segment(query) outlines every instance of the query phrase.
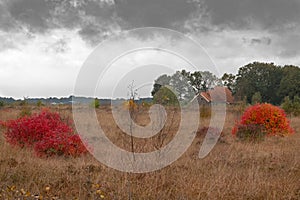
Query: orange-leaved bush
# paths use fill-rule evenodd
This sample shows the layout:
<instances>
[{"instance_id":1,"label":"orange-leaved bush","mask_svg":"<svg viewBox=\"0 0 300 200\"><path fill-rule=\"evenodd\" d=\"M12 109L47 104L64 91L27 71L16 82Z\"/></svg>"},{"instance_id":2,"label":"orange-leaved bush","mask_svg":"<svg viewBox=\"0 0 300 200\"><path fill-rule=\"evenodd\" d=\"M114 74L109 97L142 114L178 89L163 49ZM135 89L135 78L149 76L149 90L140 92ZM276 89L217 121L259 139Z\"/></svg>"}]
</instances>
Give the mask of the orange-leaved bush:
<instances>
[{"instance_id":1,"label":"orange-leaved bush","mask_svg":"<svg viewBox=\"0 0 300 200\"><path fill-rule=\"evenodd\" d=\"M250 127L250 129L247 128L247 131L251 130L252 126L261 127L264 132L269 136L275 135L282 136L286 136L293 133L294 132L292 128L290 127L290 123L286 116L284 110L276 106L266 103L262 104L258 104L248 107L243 114L243 115L239 123L236 124L232 131L232 134L238 136L238 132L242 129L244 130L246 125ZM254 133L257 131L249 131Z\"/></svg>"},{"instance_id":2,"label":"orange-leaved bush","mask_svg":"<svg viewBox=\"0 0 300 200\"><path fill-rule=\"evenodd\" d=\"M40 156L51 156L55 155L74 156L78 156L87 153L88 151L86 142L82 142L79 135L75 133L73 129L68 124L63 121L58 113L54 112L44 109L40 113L34 114L30 116L26 116L13 120L6 121L1 123L6 129L5 135L6 141L12 145L18 146L22 148L25 147L34 148L35 152Z\"/></svg>"}]
</instances>

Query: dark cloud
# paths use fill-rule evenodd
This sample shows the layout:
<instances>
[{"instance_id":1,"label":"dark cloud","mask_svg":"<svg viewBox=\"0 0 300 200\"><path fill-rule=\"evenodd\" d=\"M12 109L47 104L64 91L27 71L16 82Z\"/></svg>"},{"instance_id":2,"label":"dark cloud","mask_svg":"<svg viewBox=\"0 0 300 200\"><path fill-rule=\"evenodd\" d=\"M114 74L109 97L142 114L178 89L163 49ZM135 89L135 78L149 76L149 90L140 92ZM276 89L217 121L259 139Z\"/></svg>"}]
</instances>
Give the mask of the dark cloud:
<instances>
[{"instance_id":1,"label":"dark cloud","mask_svg":"<svg viewBox=\"0 0 300 200\"><path fill-rule=\"evenodd\" d=\"M185 0L115 0L116 11L119 17L126 21L132 27L143 27L147 26L156 27L172 28L174 23L178 23L178 21L183 21L189 17L189 15L197 9L196 4L191 2L189 3Z\"/></svg>"},{"instance_id":2,"label":"dark cloud","mask_svg":"<svg viewBox=\"0 0 300 200\"><path fill-rule=\"evenodd\" d=\"M94 24L88 24L83 26L82 26L80 30L78 32L80 36L92 46L95 46L104 39L108 37L112 31L106 28L104 27L106 26L101 26Z\"/></svg>"},{"instance_id":3,"label":"dark cloud","mask_svg":"<svg viewBox=\"0 0 300 200\"><path fill-rule=\"evenodd\" d=\"M0 30L9 31L22 32L26 34L44 33L52 29L59 28L79 29L79 33L83 39L87 40L90 44L101 41L108 32L111 32L119 26L118 23L122 25L122 20L117 17L114 6L111 2L102 0L97 1L93 0L29 0L3 0L0 3Z\"/></svg>"},{"instance_id":4,"label":"dark cloud","mask_svg":"<svg viewBox=\"0 0 300 200\"><path fill-rule=\"evenodd\" d=\"M253 26L259 26L265 29L271 29L276 27L281 26L287 23L299 22L300 16L300 0L290 0L286 1L282 0L203 0L207 9L211 16L211 22L215 25L225 25L229 26L233 28L253 28Z\"/></svg>"},{"instance_id":5,"label":"dark cloud","mask_svg":"<svg viewBox=\"0 0 300 200\"><path fill-rule=\"evenodd\" d=\"M5 31L9 31L14 28L15 24L14 25L14 21L10 15L9 11L8 11L7 7L3 1L1 4L0 2L0 29L4 30Z\"/></svg>"},{"instance_id":6,"label":"dark cloud","mask_svg":"<svg viewBox=\"0 0 300 200\"><path fill-rule=\"evenodd\" d=\"M270 39L272 38L267 37L264 37L260 38L252 38L250 42L252 45L261 44L270 45L272 40Z\"/></svg>"},{"instance_id":7,"label":"dark cloud","mask_svg":"<svg viewBox=\"0 0 300 200\"><path fill-rule=\"evenodd\" d=\"M262 47L262 45L266 46L270 46L272 42L272 39L269 37L263 37L247 38L243 37L242 40L244 44L251 46L256 46L261 45Z\"/></svg>"},{"instance_id":8,"label":"dark cloud","mask_svg":"<svg viewBox=\"0 0 300 200\"><path fill-rule=\"evenodd\" d=\"M113 22L113 20L123 28L133 28L149 26L154 26L168 28L178 28L178 24L184 27L184 22L188 19L194 18L193 24L203 25L204 22L197 18L201 13L199 13L199 5L207 11L210 16L210 20L207 18L213 25L220 26L229 26L233 28L250 28L257 25L267 28L277 28L284 25L294 23L298 24L300 16L300 0L290 0L286 1L280 0L186 0L117 0L113 1L95 0L9 0L2 0L0 7L0 21L1 29L7 29L14 26L19 23L23 24L29 27L32 32L38 31L42 32L50 28L61 27L65 27L70 28L87 26L93 18L93 23Z\"/></svg>"},{"instance_id":9,"label":"dark cloud","mask_svg":"<svg viewBox=\"0 0 300 200\"><path fill-rule=\"evenodd\" d=\"M8 9L12 18L15 20L20 22L28 26L33 31L37 31L42 32L47 29L49 25L47 20L51 18L50 14L50 10L51 8L50 4L45 1L37 0L23 0L21 1L13 1L9 3L8 4Z\"/></svg>"},{"instance_id":10,"label":"dark cloud","mask_svg":"<svg viewBox=\"0 0 300 200\"><path fill-rule=\"evenodd\" d=\"M77 29L80 36L90 44L94 46L101 41L114 32L134 28L151 26L169 28L185 32L200 32L204 33L212 32L226 28L233 29L250 30L254 28L260 28L270 30L279 33L283 31L294 30L299 25L300 13L300 0L290 0L286 1L280 0L113 0L19 0L0 0L0 30L5 31L12 31L26 32L25 34L33 35L36 33L43 33L55 28L62 28ZM257 38L249 38L249 44L270 44L272 40Z\"/></svg>"}]
</instances>

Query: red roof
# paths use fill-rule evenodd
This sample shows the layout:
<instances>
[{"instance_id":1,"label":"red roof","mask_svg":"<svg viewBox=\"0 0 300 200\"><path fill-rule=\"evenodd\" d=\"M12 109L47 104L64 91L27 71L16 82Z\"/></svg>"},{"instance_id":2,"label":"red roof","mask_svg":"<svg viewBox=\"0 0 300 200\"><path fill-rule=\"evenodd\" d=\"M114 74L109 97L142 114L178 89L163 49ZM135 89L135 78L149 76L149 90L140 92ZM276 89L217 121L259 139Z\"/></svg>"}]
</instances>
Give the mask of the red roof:
<instances>
[{"instance_id":1,"label":"red roof","mask_svg":"<svg viewBox=\"0 0 300 200\"><path fill-rule=\"evenodd\" d=\"M202 92L201 91L200 96L208 102L219 102L234 103L234 97L232 96L232 92L226 87L218 86L206 92Z\"/></svg>"}]
</instances>

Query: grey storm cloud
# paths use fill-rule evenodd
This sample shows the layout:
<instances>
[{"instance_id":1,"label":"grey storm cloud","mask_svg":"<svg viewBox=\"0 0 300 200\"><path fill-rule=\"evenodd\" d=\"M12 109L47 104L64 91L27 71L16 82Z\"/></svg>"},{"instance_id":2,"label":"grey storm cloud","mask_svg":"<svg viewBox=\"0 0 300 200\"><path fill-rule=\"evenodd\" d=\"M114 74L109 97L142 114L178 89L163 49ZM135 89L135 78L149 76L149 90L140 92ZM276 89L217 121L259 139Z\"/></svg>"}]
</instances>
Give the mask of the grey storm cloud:
<instances>
[{"instance_id":1,"label":"grey storm cloud","mask_svg":"<svg viewBox=\"0 0 300 200\"><path fill-rule=\"evenodd\" d=\"M84 25L85 22L88 17L97 19L94 21L101 20L110 20L114 14L113 9L110 4L100 0L99 1L89 0L75 0L71 1L67 0L12 0L2 4L2 9L5 9L11 17L12 19L30 27L34 31L41 31L46 30L50 28L64 27L68 27L72 28L78 26Z\"/></svg>"},{"instance_id":2,"label":"grey storm cloud","mask_svg":"<svg viewBox=\"0 0 300 200\"><path fill-rule=\"evenodd\" d=\"M266 29L270 29L277 28L277 26L281 26L287 23L298 23L300 18L300 0L287 0L289 1L282 0L204 0L208 11L211 17L211 22L216 25L223 25L238 29L241 28L245 28L258 25L262 28Z\"/></svg>"},{"instance_id":3,"label":"grey storm cloud","mask_svg":"<svg viewBox=\"0 0 300 200\"><path fill-rule=\"evenodd\" d=\"M28 25L29 29L31 29L34 31L43 31L47 29L49 25L47 22L51 17L50 12L51 7L50 6L46 1L34 0L26 0L22 1L13 1L8 3L8 10L12 18L20 23Z\"/></svg>"},{"instance_id":4,"label":"grey storm cloud","mask_svg":"<svg viewBox=\"0 0 300 200\"><path fill-rule=\"evenodd\" d=\"M19 32L26 30L31 33L43 33L55 28L62 28L77 29L80 36L86 41L92 45L96 44L112 33L118 31L140 27L153 26L168 28L174 28L174 24L185 21L197 8L195 2L184 0L116 0L114 1L102 0L17 0L3 0L0 4L0 29L7 31L9 30Z\"/></svg>"},{"instance_id":5,"label":"grey storm cloud","mask_svg":"<svg viewBox=\"0 0 300 200\"><path fill-rule=\"evenodd\" d=\"M4 31L20 31L28 30L27 34L42 33L55 28L62 28L77 29L80 36L91 45L96 44L114 32L134 28L151 26L169 28L181 31L196 32L207 32L225 28L246 30L256 28L277 31L286 31L291 27L298 27L300 16L300 0L224 0L0 0L0 29ZM269 44L272 40L263 40L254 38L252 44L265 43Z\"/></svg>"},{"instance_id":6,"label":"grey storm cloud","mask_svg":"<svg viewBox=\"0 0 300 200\"><path fill-rule=\"evenodd\" d=\"M0 4L0 29L7 31L23 32L26 30L31 33L43 33L56 28L61 28L78 29L81 36L88 41L91 38L98 38L99 40L103 39L103 33L112 32L112 29L118 27L122 22L116 16L113 5L107 1L84 0L75 0L71 1L65 0L62 1L58 0L3 0Z\"/></svg>"},{"instance_id":7,"label":"grey storm cloud","mask_svg":"<svg viewBox=\"0 0 300 200\"><path fill-rule=\"evenodd\" d=\"M269 37L261 37L259 38L242 38L242 39L245 44L252 45L270 45L272 43L272 39Z\"/></svg>"},{"instance_id":8,"label":"grey storm cloud","mask_svg":"<svg viewBox=\"0 0 300 200\"><path fill-rule=\"evenodd\" d=\"M127 22L132 26L137 27L142 27L147 26L156 27L173 28L173 24L179 21L183 21L187 19L191 13L197 10L196 2L184 0L115 0L116 10L119 16Z\"/></svg>"}]
</instances>

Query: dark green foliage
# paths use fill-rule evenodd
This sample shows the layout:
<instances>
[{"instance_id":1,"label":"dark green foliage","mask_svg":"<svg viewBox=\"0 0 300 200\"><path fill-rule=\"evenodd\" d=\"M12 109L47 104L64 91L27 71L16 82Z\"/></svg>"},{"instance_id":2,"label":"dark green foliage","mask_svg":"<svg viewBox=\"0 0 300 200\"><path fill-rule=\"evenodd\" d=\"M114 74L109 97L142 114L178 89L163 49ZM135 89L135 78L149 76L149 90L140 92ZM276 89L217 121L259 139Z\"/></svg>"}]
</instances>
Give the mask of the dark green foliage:
<instances>
[{"instance_id":1,"label":"dark green foliage","mask_svg":"<svg viewBox=\"0 0 300 200\"><path fill-rule=\"evenodd\" d=\"M261 94L261 102L266 102L278 105L283 102L284 99L287 95L291 99L300 94L300 68L296 66L285 66L283 67L274 65L273 63L264 63L254 62L240 68L236 77L236 81L234 85L234 91L236 99L241 99L241 97L246 96L247 98L247 102L251 102L254 94L258 92ZM225 73L222 79L227 80L226 83L228 85L229 80L229 75Z\"/></svg>"},{"instance_id":2,"label":"dark green foliage","mask_svg":"<svg viewBox=\"0 0 300 200\"><path fill-rule=\"evenodd\" d=\"M251 98L256 92L260 92L262 102L268 102L274 104L279 104L283 100L279 97L274 89L279 88L282 76L283 76L283 72L281 68L276 66L272 63L263 63L255 62L240 68L236 77L236 97L240 98L246 95L247 99L247 102L251 103Z\"/></svg>"},{"instance_id":3,"label":"dark green foliage","mask_svg":"<svg viewBox=\"0 0 300 200\"><path fill-rule=\"evenodd\" d=\"M170 81L171 77L165 74L161 76L156 79L154 84L153 89L151 93L153 97L154 97L157 92L158 92L161 87L166 86L170 84Z\"/></svg>"},{"instance_id":4,"label":"dark green foliage","mask_svg":"<svg viewBox=\"0 0 300 200\"><path fill-rule=\"evenodd\" d=\"M298 95L296 95L295 97L294 95L293 104L293 112L294 116L300 116L300 99Z\"/></svg>"},{"instance_id":5,"label":"dark green foliage","mask_svg":"<svg viewBox=\"0 0 300 200\"><path fill-rule=\"evenodd\" d=\"M299 97L300 93L300 68L295 66L284 66L283 69L283 76L280 83L280 87L278 89L278 94L282 99L287 96L289 96L290 99L293 99L297 94Z\"/></svg>"},{"instance_id":6,"label":"dark green foliage","mask_svg":"<svg viewBox=\"0 0 300 200\"><path fill-rule=\"evenodd\" d=\"M258 92L254 93L254 95L252 97L252 103L253 105L259 103L263 102L262 101L260 92Z\"/></svg>"},{"instance_id":7,"label":"dark green foliage","mask_svg":"<svg viewBox=\"0 0 300 200\"><path fill-rule=\"evenodd\" d=\"M293 100L290 100L289 96L287 96L285 97L283 102L281 106L284 109L285 113L291 116L292 115L296 116L300 116L300 99L298 95L297 95L295 96L294 96Z\"/></svg>"},{"instance_id":8,"label":"dark green foliage","mask_svg":"<svg viewBox=\"0 0 300 200\"><path fill-rule=\"evenodd\" d=\"M284 99L284 100L281 106L284 110L287 115L291 115L293 112L293 101L290 100L289 96L286 96Z\"/></svg>"},{"instance_id":9,"label":"dark green foliage","mask_svg":"<svg viewBox=\"0 0 300 200\"><path fill-rule=\"evenodd\" d=\"M91 106L94 108L99 108L100 107L100 103L99 99L95 98L97 99L95 99L91 102Z\"/></svg>"},{"instance_id":10,"label":"dark green foliage","mask_svg":"<svg viewBox=\"0 0 300 200\"><path fill-rule=\"evenodd\" d=\"M232 74L229 74L225 73L222 77L221 79L223 83L224 86L228 87L228 89L234 93L235 91L235 84L236 76Z\"/></svg>"},{"instance_id":11,"label":"dark green foliage","mask_svg":"<svg viewBox=\"0 0 300 200\"><path fill-rule=\"evenodd\" d=\"M31 116L32 113L30 107L28 106L24 106L20 112L19 115L19 117Z\"/></svg>"},{"instance_id":12,"label":"dark green foliage","mask_svg":"<svg viewBox=\"0 0 300 200\"><path fill-rule=\"evenodd\" d=\"M5 103L2 101L0 101L0 108L3 107L4 107Z\"/></svg>"},{"instance_id":13,"label":"dark green foliage","mask_svg":"<svg viewBox=\"0 0 300 200\"><path fill-rule=\"evenodd\" d=\"M43 102L40 100L38 100L36 104L38 107L44 106Z\"/></svg>"},{"instance_id":14,"label":"dark green foliage","mask_svg":"<svg viewBox=\"0 0 300 200\"><path fill-rule=\"evenodd\" d=\"M158 104L165 105L169 105L178 106L179 104L179 102L174 91L172 91L170 87L164 86L165 87L161 87L159 91L155 93L154 97L153 98L153 103Z\"/></svg>"}]
</instances>

